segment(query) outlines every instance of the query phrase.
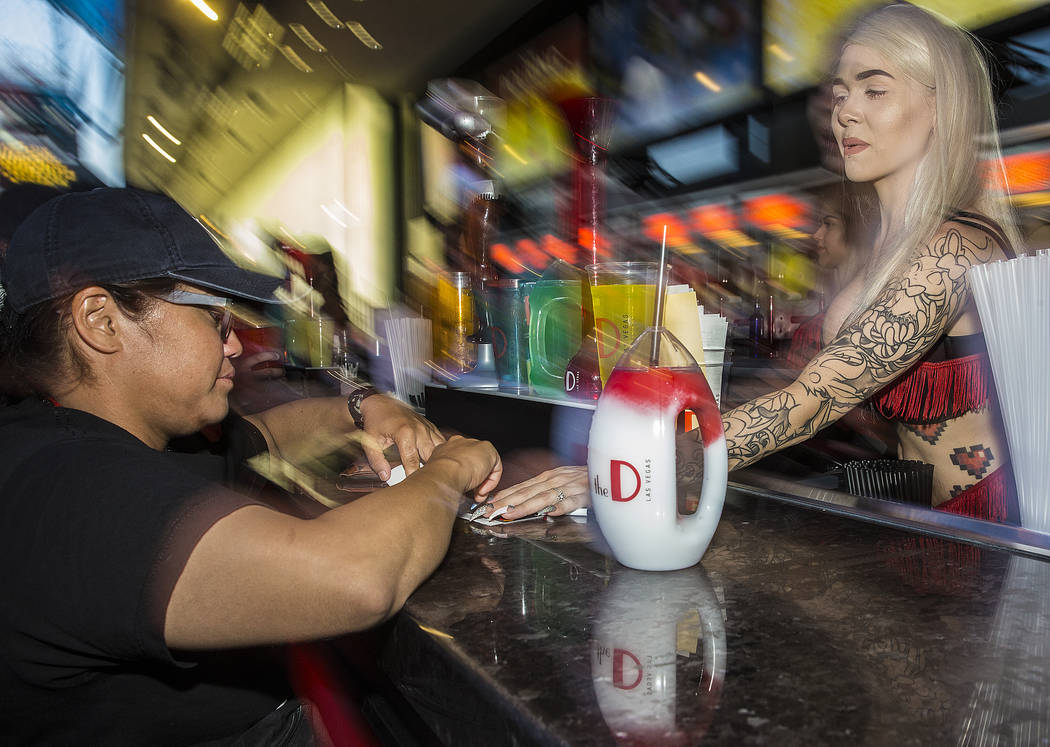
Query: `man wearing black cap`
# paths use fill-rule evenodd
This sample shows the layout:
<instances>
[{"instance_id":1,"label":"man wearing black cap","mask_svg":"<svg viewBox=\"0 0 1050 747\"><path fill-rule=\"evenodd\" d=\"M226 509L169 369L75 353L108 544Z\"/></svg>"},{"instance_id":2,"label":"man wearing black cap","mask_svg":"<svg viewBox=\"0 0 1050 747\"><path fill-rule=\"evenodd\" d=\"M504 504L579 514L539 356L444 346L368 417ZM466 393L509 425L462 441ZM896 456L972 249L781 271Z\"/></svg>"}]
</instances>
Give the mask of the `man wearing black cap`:
<instances>
[{"instance_id":1,"label":"man wearing black cap","mask_svg":"<svg viewBox=\"0 0 1050 747\"><path fill-rule=\"evenodd\" d=\"M168 441L224 419L240 344L231 326L232 298L269 302L280 281L240 269L228 260L203 227L167 197L128 189L103 189L57 197L33 213L19 228L0 265L0 377L3 393L25 399L0 410L0 562L9 581L0 602L0 731L17 743L188 744L214 740L259 744L302 727L302 715L269 681L245 647L324 637L369 627L393 614L442 559L463 492L490 493L502 473L498 456L488 443L458 438L445 441L434 427L386 396L307 400L260 413L244 423L237 453L226 460L225 477L232 484L245 457L266 453L293 461L317 443L362 436L376 471L389 469L378 446L396 442L406 466L426 462L403 482L307 521L280 513L214 480L212 461L206 471L165 450Z\"/></svg>"}]
</instances>

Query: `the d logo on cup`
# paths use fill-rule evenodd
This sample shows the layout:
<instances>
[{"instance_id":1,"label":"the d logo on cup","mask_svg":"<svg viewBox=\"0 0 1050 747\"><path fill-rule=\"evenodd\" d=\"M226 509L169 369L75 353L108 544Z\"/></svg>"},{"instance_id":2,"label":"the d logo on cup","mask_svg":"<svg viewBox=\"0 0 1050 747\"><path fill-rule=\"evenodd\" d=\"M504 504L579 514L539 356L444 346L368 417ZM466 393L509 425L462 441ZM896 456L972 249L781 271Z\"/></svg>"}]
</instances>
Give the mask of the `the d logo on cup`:
<instances>
[{"instance_id":1,"label":"the d logo on cup","mask_svg":"<svg viewBox=\"0 0 1050 747\"><path fill-rule=\"evenodd\" d=\"M630 501L637 496L641 488L641 478L638 472L633 465L626 461L612 459L610 464L611 500L619 502L626 502ZM634 484L633 492L625 496L623 493L623 468L625 467L633 474Z\"/></svg>"}]
</instances>

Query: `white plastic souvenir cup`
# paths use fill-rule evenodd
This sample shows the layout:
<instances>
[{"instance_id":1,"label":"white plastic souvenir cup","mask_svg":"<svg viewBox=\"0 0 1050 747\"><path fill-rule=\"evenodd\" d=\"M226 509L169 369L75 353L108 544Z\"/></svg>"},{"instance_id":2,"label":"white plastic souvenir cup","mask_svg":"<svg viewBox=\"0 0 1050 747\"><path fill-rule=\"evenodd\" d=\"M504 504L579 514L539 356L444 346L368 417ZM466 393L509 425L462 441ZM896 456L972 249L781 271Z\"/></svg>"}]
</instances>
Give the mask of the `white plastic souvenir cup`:
<instances>
[{"instance_id":1,"label":"white plastic souvenir cup","mask_svg":"<svg viewBox=\"0 0 1050 747\"><path fill-rule=\"evenodd\" d=\"M592 504L599 527L618 562L642 570L676 570L698 563L716 530L724 502L728 469L727 448L719 411L705 376L684 346L664 328L649 328L637 339L613 371L599 401L591 425L588 448L588 472ZM675 441L677 416L685 408L692 409L699 422L703 445L703 475L698 509L692 515L678 514ZM655 366L648 363L654 335L660 335L659 358Z\"/></svg>"}]
</instances>

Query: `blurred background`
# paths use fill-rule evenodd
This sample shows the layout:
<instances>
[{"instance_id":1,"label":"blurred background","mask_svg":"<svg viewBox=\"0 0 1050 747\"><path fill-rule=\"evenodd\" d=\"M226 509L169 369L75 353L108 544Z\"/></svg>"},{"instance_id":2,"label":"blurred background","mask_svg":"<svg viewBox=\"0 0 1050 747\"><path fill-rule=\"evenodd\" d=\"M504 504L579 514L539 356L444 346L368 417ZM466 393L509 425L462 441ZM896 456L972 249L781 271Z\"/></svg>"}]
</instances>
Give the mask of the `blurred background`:
<instances>
[{"instance_id":1,"label":"blurred background","mask_svg":"<svg viewBox=\"0 0 1050 747\"><path fill-rule=\"evenodd\" d=\"M841 179L826 128L829 110L820 85L838 29L867 3L818 0L531 0L412 2L365 0L285 0L255 3L226 0L0 0L0 191L37 183L65 190L126 184L168 192L215 233L239 262L275 273L290 267L316 291L293 318L334 320L333 351L311 349L287 318L277 323L285 364L352 367L388 350L385 320L408 315L435 318L439 280L465 271L476 289L498 279L529 282L597 261L653 259L666 225L675 282L689 284L706 311L725 317L736 364L787 367L792 338L834 293L837 261L817 234ZM1012 201L1033 248L1050 246L1050 5L1026 0L938 0L925 3L975 32L988 48L997 86ZM448 374L437 320L424 364ZM474 342L486 342L481 323L467 320ZM462 374L478 363L473 354L452 373ZM478 199L496 211L478 217Z\"/></svg>"}]
</instances>

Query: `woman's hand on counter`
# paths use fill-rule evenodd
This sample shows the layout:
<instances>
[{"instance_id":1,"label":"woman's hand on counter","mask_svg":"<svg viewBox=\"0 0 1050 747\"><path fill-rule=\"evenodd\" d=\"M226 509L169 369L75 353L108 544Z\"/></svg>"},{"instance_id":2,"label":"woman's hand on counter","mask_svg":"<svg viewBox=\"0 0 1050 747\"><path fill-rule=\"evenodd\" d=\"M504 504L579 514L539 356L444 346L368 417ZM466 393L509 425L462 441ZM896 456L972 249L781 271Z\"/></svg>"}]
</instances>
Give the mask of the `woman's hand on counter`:
<instances>
[{"instance_id":1,"label":"woman's hand on counter","mask_svg":"<svg viewBox=\"0 0 1050 747\"><path fill-rule=\"evenodd\" d=\"M509 506L503 517L507 519L517 519L537 513L548 507L553 507L548 515L555 516L567 514L579 508L588 507L590 498L586 466L563 466L543 472L536 476L511 487L498 492L489 502L490 509L485 514L489 515L499 507Z\"/></svg>"}]
</instances>

